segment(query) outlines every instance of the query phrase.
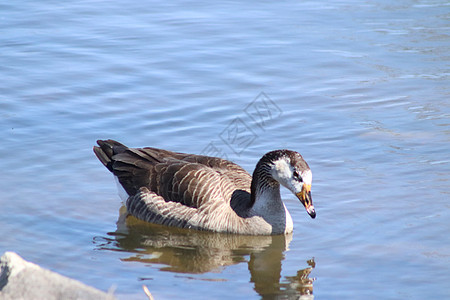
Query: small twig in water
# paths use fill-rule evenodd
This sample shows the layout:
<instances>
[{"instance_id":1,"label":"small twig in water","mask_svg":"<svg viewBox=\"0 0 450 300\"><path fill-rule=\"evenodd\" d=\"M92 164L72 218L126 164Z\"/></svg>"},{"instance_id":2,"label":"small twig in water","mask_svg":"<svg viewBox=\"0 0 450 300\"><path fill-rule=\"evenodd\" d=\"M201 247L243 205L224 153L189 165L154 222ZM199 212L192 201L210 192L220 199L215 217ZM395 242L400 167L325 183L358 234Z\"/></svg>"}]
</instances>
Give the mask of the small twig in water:
<instances>
[{"instance_id":1,"label":"small twig in water","mask_svg":"<svg viewBox=\"0 0 450 300\"><path fill-rule=\"evenodd\" d=\"M144 291L144 292L147 296L149 299L150 300L154 300L154 299L148 288L147 289L146 285L143 285L142 287Z\"/></svg>"}]
</instances>

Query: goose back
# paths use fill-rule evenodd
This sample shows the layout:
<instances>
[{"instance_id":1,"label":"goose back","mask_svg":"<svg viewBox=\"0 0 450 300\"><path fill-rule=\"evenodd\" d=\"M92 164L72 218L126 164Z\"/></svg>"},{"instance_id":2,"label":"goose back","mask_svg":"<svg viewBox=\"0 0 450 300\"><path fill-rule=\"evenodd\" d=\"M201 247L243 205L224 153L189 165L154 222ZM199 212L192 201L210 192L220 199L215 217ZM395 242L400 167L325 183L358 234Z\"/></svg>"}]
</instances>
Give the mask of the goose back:
<instances>
[{"instance_id":1,"label":"goose back","mask_svg":"<svg viewBox=\"0 0 450 300\"><path fill-rule=\"evenodd\" d=\"M95 147L94 151L100 160L117 178L129 196L133 196L141 193L140 189L144 187L166 201L179 203L192 208L206 208L209 202L214 203L218 201L224 201L233 208L242 212L242 208L248 207L250 203L250 190L252 177L241 167L229 161L219 158L175 152L150 147L142 148L129 148L115 141L109 140L105 141L98 141L99 147Z\"/></svg>"}]
</instances>

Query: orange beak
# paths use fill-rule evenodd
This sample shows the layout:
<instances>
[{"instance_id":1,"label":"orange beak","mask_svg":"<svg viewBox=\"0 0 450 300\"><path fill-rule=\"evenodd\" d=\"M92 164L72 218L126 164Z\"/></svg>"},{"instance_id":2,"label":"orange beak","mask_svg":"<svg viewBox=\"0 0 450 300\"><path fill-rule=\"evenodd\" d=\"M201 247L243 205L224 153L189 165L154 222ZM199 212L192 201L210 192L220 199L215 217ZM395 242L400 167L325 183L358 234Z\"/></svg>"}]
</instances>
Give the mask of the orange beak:
<instances>
[{"instance_id":1,"label":"orange beak","mask_svg":"<svg viewBox=\"0 0 450 300\"><path fill-rule=\"evenodd\" d=\"M307 212L311 217L311 218L315 218L316 217L316 213L312 202L311 193L311 185L307 184L304 184L302 188L301 192L297 193L296 195L300 201L304 206Z\"/></svg>"}]
</instances>

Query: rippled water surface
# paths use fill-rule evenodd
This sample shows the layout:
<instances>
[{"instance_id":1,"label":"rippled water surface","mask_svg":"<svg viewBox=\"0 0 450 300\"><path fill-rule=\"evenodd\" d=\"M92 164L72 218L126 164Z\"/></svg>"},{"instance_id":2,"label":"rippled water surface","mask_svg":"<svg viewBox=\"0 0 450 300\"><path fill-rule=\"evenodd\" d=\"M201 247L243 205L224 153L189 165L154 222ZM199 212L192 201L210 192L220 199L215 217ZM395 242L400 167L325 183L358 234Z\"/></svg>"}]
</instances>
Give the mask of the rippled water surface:
<instances>
[{"instance_id":1,"label":"rippled water surface","mask_svg":"<svg viewBox=\"0 0 450 300\"><path fill-rule=\"evenodd\" d=\"M157 299L203 298L214 299L288 299L310 294L319 299L442 299L450 297L450 209L449 5L447 1L399 1L190 2L124 1L11 1L0 5L0 178L0 251L16 251L26 259L103 290L113 289L119 299L146 299L141 287L144 283ZM114 138L130 146L153 146L177 151L226 157L252 172L257 160L268 150L287 148L299 151L309 163L314 175L312 191L318 218L311 220L295 197L283 189L282 194L295 222L293 236L247 237L193 232L148 225L136 220L119 218L121 205L113 178L95 157L91 149L98 138Z\"/></svg>"}]
</instances>

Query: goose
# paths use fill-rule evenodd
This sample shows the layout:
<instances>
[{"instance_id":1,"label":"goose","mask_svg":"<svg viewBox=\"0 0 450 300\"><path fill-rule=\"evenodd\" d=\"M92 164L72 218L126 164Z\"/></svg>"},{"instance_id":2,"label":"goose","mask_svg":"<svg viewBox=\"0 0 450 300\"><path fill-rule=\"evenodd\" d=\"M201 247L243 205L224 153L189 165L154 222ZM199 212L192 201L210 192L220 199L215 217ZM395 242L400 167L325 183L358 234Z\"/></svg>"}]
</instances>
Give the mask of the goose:
<instances>
[{"instance_id":1,"label":"goose","mask_svg":"<svg viewBox=\"0 0 450 300\"><path fill-rule=\"evenodd\" d=\"M146 222L177 227L226 233L250 235L265 235L288 234L293 231L292 217L281 199L280 184L297 196L311 218L316 218L316 213L312 202L311 191L312 173L307 163L299 153L289 150L277 150L266 153L258 162L252 176L241 167L227 160L215 157L175 152L151 147L139 148L130 148L114 140L98 140L93 149L96 156L107 169L114 174L119 186L125 193L124 199L128 214Z\"/></svg>"}]
</instances>

